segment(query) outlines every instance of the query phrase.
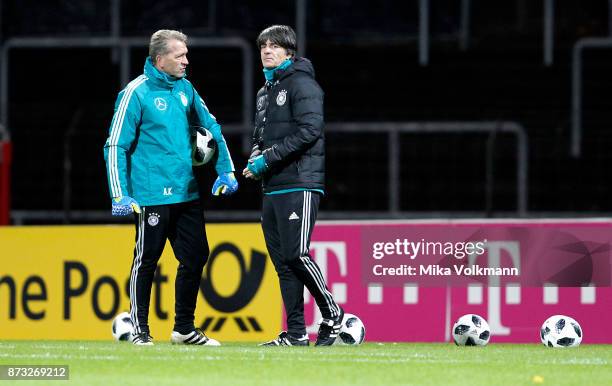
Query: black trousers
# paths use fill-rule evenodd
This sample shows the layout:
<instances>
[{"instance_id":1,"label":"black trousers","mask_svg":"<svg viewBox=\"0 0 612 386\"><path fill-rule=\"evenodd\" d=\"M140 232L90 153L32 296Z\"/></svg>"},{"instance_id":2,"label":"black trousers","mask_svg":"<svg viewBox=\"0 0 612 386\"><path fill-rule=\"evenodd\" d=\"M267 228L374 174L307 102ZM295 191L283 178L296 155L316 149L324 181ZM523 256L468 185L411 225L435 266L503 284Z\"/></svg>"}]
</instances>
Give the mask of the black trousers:
<instances>
[{"instance_id":1,"label":"black trousers","mask_svg":"<svg viewBox=\"0 0 612 386\"><path fill-rule=\"evenodd\" d=\"M158 261L163 251L167 239L170 241L175 256L179 262L175 284L175 319L174 330L183 333L194 331L194 314L203 268L209 256L209 248L206 235L203 211L198 201L184 203L165 205L141 207L141 213L135 215L136 221L136 243L130 279L130 295L131 317L137 333L149 332L148 317L152 284Z\"/></svg>"},{"instance_id":2,"label":"black trousers","mask_svg":"<svg viewBox=\"0 0 612 386\"><path fill-rule=\"evenodd\" d=\"M279 278L280 288L287 316L288 334L297 337L306 334L304 315L304 285L314 298L324 318L335 318L339 313L339 308L328 289L318 266L311 258L309 253L310 239L317 215L321 194L315 192L301 191L274 195L263 195L262 226L267 248Z\"/></svg>"}]
</instances>

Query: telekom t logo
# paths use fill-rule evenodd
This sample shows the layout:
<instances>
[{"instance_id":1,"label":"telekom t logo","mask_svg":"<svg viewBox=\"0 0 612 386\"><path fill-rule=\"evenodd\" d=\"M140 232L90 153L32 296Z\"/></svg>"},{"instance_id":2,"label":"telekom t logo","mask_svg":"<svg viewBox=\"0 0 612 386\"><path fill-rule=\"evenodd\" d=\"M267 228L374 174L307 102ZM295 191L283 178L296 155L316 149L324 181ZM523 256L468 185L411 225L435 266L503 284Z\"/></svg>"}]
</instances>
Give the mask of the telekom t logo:
<instances>
[{"instance_id":1,"label":"telekom t logo","mask_svg":"<svg viewBox=\"0 0 612 386\"><path fill-rule=\"evenodd\" d=\"M311 242L310 247L311 254L321 271L323 277L328 283L328 258L335 257L338 263L341 277L347 277L347 262L346 243L342 241L322 241L320 242ZM347 284L343 282L336 282L331 286L330 290L337 303L342 304L346 303L347 297ZM313 323L307 327L307 333L316 333L318 330L318 320L322 317L319 310L315 304L314 311ZM311 302L311 295L305 287L304 296L305 303ZM314 299L312 301L314 304Z\"/></svg>"},{"instance_id":2,"label":"telekom t logo","mask_svg":"<svg viewBox=\"0 0 612 386\"><path fill-rule=\"evenodd\" d=\"M501 318L501 300L500 277L495 275L488 275L488 289L487 320L491 329L491 333L495 335L509 335L511 331L510 328L503 326ZM501 267L501 261L502 249L507 252L511 260L513 267L518 268L519 274L521 271L520 246L518 241L486 241L485 246L488 252L488 266L492 268ZM472 304L477 303L474 298L482 297L482 286L472 286L468 288L468 303ZM515 300L516 296L509 296L514 290L518 291L518 298L520 303L520 288L517 283L516 285L510 285L506 287L507 297ZM474 265L478 255L473 254L467 257L469 265Z\"/></svg>"},{"instance_id":3,"label":"telekom t logo","mask_svg":"<svg viewBox=\"0 0 612 386\"><path fill-rule=\"evenodd\" d=\"M487 319L493 335L510 335L511 329L503 325L502 320L502 305L500 281L499 276L490 275L488 278L488 284L487 293L488 297L487 308ZM484 245L488 252L488 267L494 268L501 267L501 261L503 252L507 253L511 260L513 267L518 268L521 273L520 244L518 241L489 241ZM516 305L521 303L521 286L517 283L507 283L505 287L505 304ZM543 296L542 300L543 304L554 304L558 303L558 287L553 284L543 286ZM482 304L482 285L477 284L468 286L468 304ZM589 286L581 287L580 304L595 304L595 287ZM477 255L470 255L467 262L472 266L476 261Z\"/></svg>"},{"instance_id":4,"label":"telekom t logo","mask_svg":"<svg viewBox=\"0 0 612 386\"><path fill-rule=\"evenodd\" d=\"M488 279L487 288L487 318L493 335L511 335L511 329L503 324L502 311L502 302L508 305L521 305L521 287L516 283L505 283L505 297L502 301L502 291L501 282L498 276L491 275ZM320 268L323 276L328 284L328 263L330 258L335 258L339 267L339 273L342 278L348 275L347 264L348 264L346 242L342 241L319 241L311 242L310 250L314 259ZM502 258L508 256L513 266L521 271L520 241L494 241L488 240L485 245L488 257L487 266L492 268L501 267ZM418 287L417 283L406 282L404 286L403 301L404 305L416 305L420 303ZM372 283L368 284L367 304L380 304L384 303L383 294L383 286L379 283ZM478 305L483 303L483 284L475 284L468 286L467 302L471 305ZM339 304L346 304L348 290L346 282L336 282L331 285L330 291ZM552 284L543 287L542 304L558 304L558 288ZM305 289L305 303L312 303L314 308L313 323L307 327L307 333L316 333L318 329L317 323L321 315L307 289ZM588 286L581 288L580 304L595 304L596 287ZM476 264L477 255L469 255L467 264L472 265ZM353 261L352 264L359 264L359 261ZM451 318L449 313L446 318ZM448 314L451 309L447 309Z\"/></svg>"}]
</instances>

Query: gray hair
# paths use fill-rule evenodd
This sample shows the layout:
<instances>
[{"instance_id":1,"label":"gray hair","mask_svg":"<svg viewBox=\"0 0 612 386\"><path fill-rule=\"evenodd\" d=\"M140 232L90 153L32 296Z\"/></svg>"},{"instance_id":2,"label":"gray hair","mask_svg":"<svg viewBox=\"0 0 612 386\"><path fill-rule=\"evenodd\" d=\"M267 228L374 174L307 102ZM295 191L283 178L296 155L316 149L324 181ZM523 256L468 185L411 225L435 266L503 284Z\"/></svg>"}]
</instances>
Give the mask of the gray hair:
<instances>
[{"instance_id":1,"label":"gray hair","mask_svg":"<svg viewBox=\"0 0 612 386\"><path fill-rule=\"evenodd\" d=\"M156 57L159 55L165 55L169 51L167 43L171 40L177 40L187 44L187 35L179 31L173 30L167 30L163 29L155 32L151 37L149 47L149 55L154 63L156 63Z\"/></svg>"}]
</instances>

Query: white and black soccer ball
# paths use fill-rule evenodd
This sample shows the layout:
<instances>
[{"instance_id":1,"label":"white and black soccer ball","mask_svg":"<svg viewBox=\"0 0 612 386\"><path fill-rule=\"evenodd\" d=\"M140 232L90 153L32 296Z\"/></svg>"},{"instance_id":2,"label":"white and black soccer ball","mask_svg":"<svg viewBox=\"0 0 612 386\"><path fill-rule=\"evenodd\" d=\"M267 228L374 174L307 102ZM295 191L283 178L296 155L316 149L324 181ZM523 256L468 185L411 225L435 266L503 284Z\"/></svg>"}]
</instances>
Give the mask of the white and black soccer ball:
<instances>
[{"instance_id":1,"label":"white and black soccer ball","mask_svg":"<svg viewBox=\"0 0 612 386\"><path fill-rule=\"evenodd\" d=\"M562 348L569 347L575 347L581 344L583 336L583 332L581 327L577 321L570 317L562 315L555 315L548 318L543 324L540 331L540 337L543 344L548 347L558 347Z\"/></svg>"},{"instance_id":2,"label":"white and black soccer ball","mask_svg":"<svg viewBox=\"0 0 612 386\"><path fill-rule=\"evenodd\" d=\"M460 317L455 323L453 327L452 333L455 344L459 346L484 346L488 344L490 337L490 328L486 320L480 316L475 314L467 314Z\"/></svg>"},{"instance_id":3,"label":"white and black soccer ball","mask_svg":"<svg viewBox=\"0 0 612 386\"><path fill-rule=\"evenodd\" d=\"M115 317L112 324L112 335L115 340L120 341L129 341L134 331L134 328L131 319L130 314L126 312L122 312Z\"/></svg>"},{"instance_id":4,"label":"white and black soccer ball","mask_svg":"<svg viewBox=\"0 0 612 386\"><path fill-rule=\"evenodd\" d=\"M205 164L209 162L213 157L217 148L217 144L213 137L211 132L203 128L199 128L195 130L196 134L192 146L192 164L195 166L200 166Z\"/></svg>"},{"instance_id":5,"label":"white and black soccer ball","mask_svg":"<svg viewBox=\"0 0 612 386\"><path fill-rule=\"evenodd\" d=\"M365 327L363 323L356 315L345 313L343 319L340 331L336 340L336 344L347 345L358 345L364 342L365 338Z\"/></svg>"}]
</instances>

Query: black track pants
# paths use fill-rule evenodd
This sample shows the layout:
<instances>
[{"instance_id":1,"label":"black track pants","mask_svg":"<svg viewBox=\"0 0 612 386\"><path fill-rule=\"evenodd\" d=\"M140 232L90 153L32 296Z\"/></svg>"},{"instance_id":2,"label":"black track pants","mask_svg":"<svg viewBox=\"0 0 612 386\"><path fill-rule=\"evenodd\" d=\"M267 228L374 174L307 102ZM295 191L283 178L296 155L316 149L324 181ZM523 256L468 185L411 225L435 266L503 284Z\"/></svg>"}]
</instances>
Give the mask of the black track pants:
<instances>
[{"instance_id":1,"label":"black track pants","mask_svg":"<svg viewBox=\"0 0 612 386\"><path fill-rule=\"evenodd\" d=\"M149 331L148 316L152 284L158 261L163 251L166 241L169 240L179 264L175 284L175 323L174 330L183 333L194 330L194 314L203 268L208 258L209 250L205 228L205 223L202 209L197 201L186 203L141 207L142 212L136 215L136 243L130 279L130 297L131 315L137 333Z\"/></svg>"},{"instance_id":2,"label":"black track pants","mask_svg":"<svg viewBox=\"0 0 612 386\"><path fill-rule=\"evenodd\" d=\"M314 298L324 318L336 317L339 313L339 308L328 289L318 266L311 258L309 252L310 238L316 220L321 194L314 192L301 191L281 194L269 195L263 195L262 226L267 248L279 277L281 292L287 316L288 333L293 336L300 336L306 333L304 317L304 303L303 293L305 285Z\"/></svg>"}]
</instances>

